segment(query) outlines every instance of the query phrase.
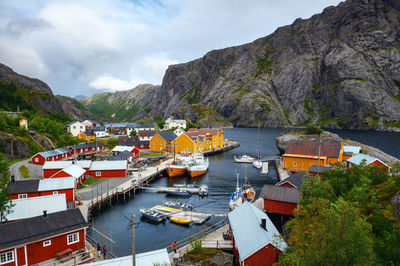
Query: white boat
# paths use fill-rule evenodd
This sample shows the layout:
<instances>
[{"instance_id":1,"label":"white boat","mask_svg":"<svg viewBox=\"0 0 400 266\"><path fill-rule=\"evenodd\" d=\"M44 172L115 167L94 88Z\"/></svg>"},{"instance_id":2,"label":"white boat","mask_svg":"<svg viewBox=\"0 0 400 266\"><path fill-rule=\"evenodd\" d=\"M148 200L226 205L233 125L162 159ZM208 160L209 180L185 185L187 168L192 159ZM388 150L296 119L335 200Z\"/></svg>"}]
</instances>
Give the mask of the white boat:
<instances>
[{"instance_id":1,"label":"white boat","mask_svg":"<svg viewBox=\"0 0 400 266\"><path fill-rule=\"evenodd\" d=\"M230 209L232 210L241 205L244 201L248 201L252 202L255 197L256 193L254 189L249 185L247 185L247 166L245 170L246 172L245 177L244 188L239 186L239 174L237 174L237 184L235 192L231 194L229 205Z\"/></svg>"},{"instance_id":2,"label":"white boat","mask_svg":"<svg viewBox=\"0 0 400 266\"><path fill-rule=\"evenodd\" d=\"M255 159L253 162L253 166L258 169L261 169L263 164L261 160L259 159Z\"/></svg>"},{"instance_id":3,"label":"white boat","mask_svg":"<svg viewBox=\"0 0 400 266\"><path fill-rule=\"evenodd\" d=\"M269 171L268 166L268 162L263 162L262 165L261 173L264 174L268 174Z\"/></svg>"},{"instance_id":4,"label":"white boat","mask_svg":"<svg viewBox=\"0 0 400 266\"><path fill-rule=\"evenodd\" d=\"M258 169L261 169L262 165L261 157L260 152L260 137L259 126L258 128L258 155L256 159L252 162L254 167Z\"/></svg>"},{"instance_id":5,"label":"white boat","mask_svg":"<svg viewBox=\"0 0 400 266\"><path fill-rule=\"evenodd\" d=\"M194 153L193 158L188 164L186 169L190 177L195 177L203 175L208 171L209 162L208 158L204 158L203 154L195 154Z\"/></svg>"},{"instance_id":6,"label":"white boat","mask_svg":"<svg viewBox=\"0 0 400 266\"><path fill-rule=\"evenodd\" d=\"M254 158L250 156L243 154L245 155L239 156L234 156L234 161L237 163L252 163L254 160Z\"/></svg>"},{"instance_id":7,"label":"white boat","mask_svg":"<svg viewBox=\"0 0 400 266\"><path fill-rule=\"evenodd\" d=\"M199 196L208 196L208 187L207 185L203 185L199 187L199 191L198 192Z\"/></svg>"}]
</instances>

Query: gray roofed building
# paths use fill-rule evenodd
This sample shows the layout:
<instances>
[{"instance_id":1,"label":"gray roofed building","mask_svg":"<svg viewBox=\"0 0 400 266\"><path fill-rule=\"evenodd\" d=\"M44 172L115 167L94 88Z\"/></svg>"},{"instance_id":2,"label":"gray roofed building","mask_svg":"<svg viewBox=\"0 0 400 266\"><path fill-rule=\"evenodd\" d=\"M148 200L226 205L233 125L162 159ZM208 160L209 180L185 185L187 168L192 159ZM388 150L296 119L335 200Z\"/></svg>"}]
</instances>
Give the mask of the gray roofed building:
<instances>
[{"instance_id":1,"label":"gray roofed building","mask_svg":"<svg viewBox=\"0 0 400 266\"><path fill-rule=\"evenodd\" d=\"M284 202L295 203L299 203L301 197L301 193L295 188L285 187L270 185L264 185L260 195L260 198Z\"/></svg>"},{"instance_id":2,"label":"gray roofed building","mask_svg":"<svg viewBox=\"0 0 400 266\"><path fill-rule=\"evenodd\" d=\"M10 248L19 245L30 242L33 242L38 240L48 238L60 234L87 227L87 224L79 209L73 209L47 214L47 218L42 215L15 222L0 225L0 249Z\"/></svg>"},{"instance_id":3,"label":"gray roofed building","mask_svg":"<svg viewBox=\"0 0 400 266\"><path fill-rule=\"evenodd\" d=\"M39 181L41 180L37 179L35 180L24 180L11 182L9 188L9 192L10 194L25 193L30 192L34 192L38 191Z\"/></svg>"},{"instance_id":4,"label":"gray roofed building","mask_svg":"<svg viewBox=\"0 0 400 266\"><path fill-rule=\"evenodd\" d=\"M70 150L68 148L64 147L62 148L55 149L48 151L41 152L37 153L39 154L46 158L52 157L56 156L70 153Z\"/></svg>"},{"instance_id":5,"label":"gray roofed building","mask_svg":"<svg viewBox=\"0 0 400 266\"><path fill-rule=\"evenodd\" d=\"M130 152L126 150L124 151L119 153L111 157L105 159L108 161L117 161L126 160L134 155Z\"/></svg>"},{"instance_id":6,"label":"gray roofed building","mask_svg":"<svg viewBox=\"0 0 400 266\"><path fill-rule=\"evenodd\" d=\"M175 139L177 137L174 132L159 132L158 134L166 141L171 141Z\"/></svg>"},{"instance_id":7,"label":"gray roofed building","mask_svg":"<svg viewBox=\"0 0 400 266\"><path fill-rule=\"evenodd\" d=\"M121 146L129 146L144 145L150 145L150 141L127 141L121 140L119 144Z\"/></svg>"},{"instance_id":8,"label":"gray roofed building","mask_svg":"<svg viewBox=\"0 0 400 266\"><path fill-rule=\"evenodd\" d=\"M76 149L80 149L96 147L105 147L104 143L100 142L92 142L90 143L85 143L73 146L68 146L73 149L75 148Z\"/></svg>"},{"instance_id":9,"label":"gray roofed building","mask_svg":"<svg viewBox=\"0 0 400 266\"><path fill-rule=\"evenodd\" d=\"M286 183L288 183L290 184L297 189L301 187L303 180L309 180L310 178L304 171L293 174L287 178L282 180L274 185L276 186L280 186Z\"/></svg>"}]
</instances>

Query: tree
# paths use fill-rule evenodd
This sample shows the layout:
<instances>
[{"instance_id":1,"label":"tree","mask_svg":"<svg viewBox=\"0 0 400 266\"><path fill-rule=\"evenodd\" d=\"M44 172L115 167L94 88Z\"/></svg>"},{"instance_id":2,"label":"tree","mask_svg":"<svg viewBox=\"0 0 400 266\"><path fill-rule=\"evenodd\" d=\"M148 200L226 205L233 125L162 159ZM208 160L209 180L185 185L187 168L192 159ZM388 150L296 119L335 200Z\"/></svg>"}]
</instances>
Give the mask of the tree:
<instances>
[{"instance_id":1,"label":"tree","mask_svg":"<svg viewBox=\"0 0 400 266\"><path fill-rule=\"evenodd\" d=\"M165 123L165 120L161 120L157 122L157 124L160 130L164 127Z\"/></svg>"},{"instance_id":2,"label":"tree","mask_svg":"<svg viewBox=\"0 0 400 266\"><path fill-rule=\"evenodd\" d=\"M130 136L137 136L137 133L135 129L132 129L130 133Z\"/></svg>"},{"instance_id":3,"label":"tree","mask_svg":"<svg viewBox=\"0 0 400 266\"><path fill-rule=\"evenodd\" d=\"M0 222L6 221L6 217L11 211L11 209L13 205L11 201L8 197L9 187L8 169L8 165L7 161L4 156L0 154Z\"/></svg>"},{"instance_id":4,"label":"tree","mask_svg":"<svg viewBox=\"0 0 400 266\"><path fill-rule=\"evenodd\" d=\"M289 242L290 250L279 260L279 265L353 265L360 264L362 265L373 264L375 258L373 250L374 240L371 226L361 214L361 210L340 197L335 203L323 198L312 198L309 204L304 206L300 204L296 212L296 218L288 222Z\"/></svg>"},{"instance_id":5,"label":"tree","mask_svg":"<svg viewBox=\"0 0 400 266\"><path fill-rule=\"evenodd\" d=\"M317 126L313 124L309 124L311 125L307 125L305 132L305 134L309 135L314 134L318 134L318 135L324 131Z\"/></svg>"}]
</instances>

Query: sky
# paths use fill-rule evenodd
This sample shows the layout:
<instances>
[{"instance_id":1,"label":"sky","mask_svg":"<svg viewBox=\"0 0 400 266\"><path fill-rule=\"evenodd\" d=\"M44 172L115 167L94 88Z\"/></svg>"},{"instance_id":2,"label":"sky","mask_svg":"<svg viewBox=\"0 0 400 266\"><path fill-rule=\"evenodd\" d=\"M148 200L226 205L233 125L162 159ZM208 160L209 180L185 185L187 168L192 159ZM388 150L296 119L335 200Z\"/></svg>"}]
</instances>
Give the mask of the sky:
<instances>
[{"instance_id":1,"label":"sky","mask_svg":"<svg viewBox=\"0 0 400 266\"><path fill-rule=\"evenodd\" d=\"M155 0L0 0L0 62L12 68L18 73L40 79L48 84L55 94L70 96L82 95L89 96L100 92L126 90L143 83L160 84L169 65L187 62L201 57L209 51L247 43L270 34L279 27L291 24L298 17L305 19L322 12L325 7L341 3L337 0Z\"/></svg>"}]
</instances>

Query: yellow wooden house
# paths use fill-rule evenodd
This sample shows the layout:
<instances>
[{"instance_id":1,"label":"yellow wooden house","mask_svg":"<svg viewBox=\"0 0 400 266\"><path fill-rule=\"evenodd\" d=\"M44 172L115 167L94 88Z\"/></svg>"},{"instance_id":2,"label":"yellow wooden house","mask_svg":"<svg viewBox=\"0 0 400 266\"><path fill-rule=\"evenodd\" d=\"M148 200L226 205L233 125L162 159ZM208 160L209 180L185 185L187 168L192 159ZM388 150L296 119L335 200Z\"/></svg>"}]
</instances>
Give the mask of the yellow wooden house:
<instances>
[{"instance_id":1,"label":"yellow wooden house","mask_svg":"<svg viewBox=\"0 0 400 266\"><path fill-rule=\"evenodd\" d=\"M283 168L288 170L297 172L302 171L307 171L312 165L329 166L335 163L342 163L343 159L343 145L341 141L333 140L322 140L320 144L318 140L293 140L288 142L285 154L282 155L283 161Z\"/></svg>"},{"instance_id":2,"label":"yellow wooden house","mask_svg":"<svg viewBox=\"0 0 400 266\"><path fill-rule=\"evenodd\" d=\"M150 151L153 152L163 152L161 151L168 152L174 152L173 144L176 137L175 133L173 132L157 132L150 140Z\"/></svg>"},{"instance_id":3,"label":"yellow wooden house","mask_svg":"<svg viewBox=\"0 0 400 266\"><path fill-rule=\"evenodd\" d=\"M199 141L200 147L198 148L202 150L202 151L206 151L215 149L220 148L224 146L224 134L222 129L206 128L190 128L187 133L194 138L195 136L199 136Z\"/></svg>"},{"instance_id":4,"label":"yellow wooden house","mask_svg":"<svg viewBox=\"0 0 400 266\"><path fill-rule=\"evenodd\" d=\"M96 134L92 131L84 131L86 132L82 132L78 134L77 138L80 140L86 140L84 141L92 140L96 140Z\"/></svg>"}]
</instances>

